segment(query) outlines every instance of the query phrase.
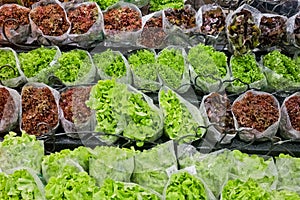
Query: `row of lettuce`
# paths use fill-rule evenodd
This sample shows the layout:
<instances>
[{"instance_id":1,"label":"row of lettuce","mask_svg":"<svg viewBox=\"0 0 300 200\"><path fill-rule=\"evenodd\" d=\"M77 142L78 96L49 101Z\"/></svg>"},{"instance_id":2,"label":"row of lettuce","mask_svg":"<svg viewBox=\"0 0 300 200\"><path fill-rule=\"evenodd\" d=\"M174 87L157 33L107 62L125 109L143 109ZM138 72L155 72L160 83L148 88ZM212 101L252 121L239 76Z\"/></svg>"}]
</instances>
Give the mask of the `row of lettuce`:
<instances>
[{"instance_id":1,"label":"row of lettuce","mask_svg":"<svg viewBox=\"0 0 300 200\"><path fill-rule=\"evenodd\" d=\"M221 40L227 44L229 43L232 51L237 54L243 54L256 48L264 50L274 47L280 47L293 44L292 45L299 47L299 25L300 14L298 13L289 18L285 16L266 13L262 13L255 8L247 4L242 5L233 12L227 13L221 6L212 4L203 4L197 11L190 5L184 5L184 1L175 1L160 2L164 5L153 6L159 2L149 2L152 7L156 12L143 16L141 11L136 5L126 2L113 0L109 3L105 1L87 2L62 2L55 0L49 1L43 0L35 3L28 8L20 6L16 4L7 4L0 7L0 27L4 27L5 32L1 34L2 42L8 39L14 43L22 43L33 44L33 41L45 45L76 45L84 48L88 48L96 45L104 40L111 45L129 45L146 47L151 48L162 48L168 45L189 46L197 41L190 37L190 34L195 35L201 41L211 41L205 37ZM20 28L17 30L17 22ZM59 15L60 20L56 20Z\"/></svg>"},{"instance_id":2,"label":"row of lettuce","mask_svg":"<svg viewBox=\"0 0 300 200\"><path fill-rule=\"evenodd\" d=\"M174 145L173 141L161 144L148 150L141 151L110 146L99 146L94 149L86 147L80 147L72 151L68 149L48 155L44 155L43 143L31 135L24 133L17 138L12 131L0 144L1 154L0 161L0 195L1 199L53 199L57 200L62 199L167 199L193 200L198 199L221 199L244 200L248 199L267 200L300 200L299 173L299 158L281 154L275 158L265 158L255 155L250 156L237 150L224 150L207 154L200 153L191 145Z\"/></svg>"},{"instance_id":3,"label":"row of lettuce","mask_svg":"<svg viewBox=\"0 0 300 200\"><path fill-rule=\"evenodd\" d=\"M114 79L99 80L97 84L85 86L76 86L63 88L60 92L42 83L32 82L26 84L22 87L21 96L17 91L0 85L0 132L5 134L12 130L21 130L37 136L41 136L56 133L61 124L67 136L80 138L84 145L92 142L96 144L114 144L122 138L141 147L145 144L155 143L165 135L167 139L174 140L180 143L189 143L203 138L213 144L220 143L227 144L237 136L244 141L264 141L269 140L275 136L279 129L279 134L285 139L299 140L300 136L299 116L300 104L300 93L297 92L287 97L281 105L273 94L260 91L249 90L236 98L232 104L229 98L224 94L213 92L203 97L199 106L197 99L196 105L166 86L162 87L158 93L158 103L154 104L153 99L130 85L118 82ZM193 97L198 98L192 91L188 96L189 100Z\"/></svg>"},{"instance_id":4,"label":"row of lettuce","mask_svg":"<svg viewBox=\"0 0 300 200\"><path fill-rule=\"evenodd\" d=\"M25 82L40 82L49 83L49 76L53 75L59 78L65 85L88 84L100 79L109 79L114 78L119 82L130 84L141 90L148 91L158 91L163 84L179 92L184 92L188 90L191 83L204 92L224 91L225 87L227 91L237 93L245 90L250 87L266 91L283 90L291 90L299 87L300 80L299 76L300 68L298 53L292 58L276 50L270 52L257 58L255 54L249 53L244 55L227 57L225 53L217 51L211 46L206 46L201 43L189 49L188 53L182 48L171 46L163 49L158 53L152 50L142 49L129 52L123 55L118 51L112 51L110 48L103 52L92 52L92 56L86 51L77 49L66 52L62 52L56 47L42 47L26 52L16 54L11 48L4 48L0 49L1 53L0 60L0 78L3 84L10 87L16 87Z\"/></svg>"}]
</instances>

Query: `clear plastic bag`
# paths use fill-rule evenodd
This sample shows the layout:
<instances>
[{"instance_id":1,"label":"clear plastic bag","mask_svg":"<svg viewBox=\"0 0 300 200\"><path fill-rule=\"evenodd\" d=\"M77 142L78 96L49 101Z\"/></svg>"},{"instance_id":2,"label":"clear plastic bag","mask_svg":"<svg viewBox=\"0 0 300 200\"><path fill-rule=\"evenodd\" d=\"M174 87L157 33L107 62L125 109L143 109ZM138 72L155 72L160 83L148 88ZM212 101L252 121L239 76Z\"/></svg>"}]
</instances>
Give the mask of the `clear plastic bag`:
<instances>
[{"instance_id":1,"label":"clear plastic bag","mask_svg":"<svg viewBox=\"0 0 300 200\"><path fill-rule=\"evenodd\" d=\"M294 15L287 20L287 29L288 39L290 42L290 43L294 45L298 48L300 47L300 12L298 12L298 13Z\"/></svg>"},{"instance_id":2,"label":"clear plastic bag","mask_svg":"<svg viewBox=\"0 0 300 200\"><path fill-rule=\"evenodd\" d=\"M208 95L204 96L200 105L200 112L203 117L205 125L208 126L206 136L205 134L205 139L215 144L215 143L219 142L222 144L226 144L231 143L231 141L236 135L234 128L233 117L232 119L230 101L226 96L216 93L211 93ZM211 99L211 101L207 102L207 99ZM210 106L206 104L209 103Z\"/></svg>"},{"instance_id":3,"label":"clear plastic bag","mask_svg":"<svg viewBox=\"0 0 300 200\"><path fill-rule=\"evenodd\" d=\"M29 19L28 15L30 11L30 9L16 4L5 4L0 7L0 19L1 17L0 24L0 41L7 41L15 43L19 44L21 43L25 43L27 40L30 33L30 28ZM4 29L5 33L2 33Z\"/></svg>"},{"instance_id":4,"label":"clear plastic bag","mask_svg":"<svg viewBox=\"0 0 300 200\"><path fill-rule=\"evenodd\" d=\"M160 51L156 59L161 68L158 69L159 78L162 85L169 87L174 90L180 93L183 93L187 91L190 87L189 64L188 66L187 60L187 56L185 51L184 48L180 47L173 46L169 46Z\"/></svg>"},{"instance_id":5,"label":"clear plastic bag","mask_svg":"<svg viewBox=\"0 0 300 200\"><path fill-rule=\"evenodd\" d=\"M43 44L46 45L52 44L57 45L62 45L65 40L66 40L71 29L71 25L67 17L66 11L64 9L61 3L57 0L42 0L32 5L32 9L29 14L29 16L32 34L32 39L30 40L38 40L38 42ZM60 28L61 29L57 29L51 30L56 26L51 26L46 23L50 23L43 17L41 17L44 15L48 15L49 19L51 19L51 17L60 17L58 21L55 21ZM37 16L35 20L34 14L35 15L41 15L41 16ZM48 8L47 13L44 9ZM40 19L44 20L39 22L36 20L42 20ZM40 27L39 27L38 23L41 23ZM59 13L57 12L62 12L63 14ZM51 16L52 12L54 16ZM51 28L48 31L47 28Z\"/></svg>"},{"instance_id":6,"label":"clear plastic bag","mask_svg":"<svg viewBox=\"0 0 300 200\"><path fill-rule=\"evenodd\" d=\"M0 66L0 77L1 83L5 86L14 88L18 87L26 82L26 79L22 71L21 70L20 65L17 54L16 53L13 49L7 47L3 48L0 48L0 52L3 51L13 52L11 53L14 55L7 55L5 58L1 52L0 58L2 66ZM2 73L6 73L9 72L5 77ZM1 59L2 55L4 57ZM15 78L10 78L13 77Z\"/></svg>"},{"instance_id":7,"label":"clear plastic bag","mask_svg":"<svg viewBox=\"0 0 300 200\"><path fill-rule=\"evenodd\" d=\"M76 4L73 3L73 2L69 2L64 5L66 12L68 16L67 16L71 24L71 29L66 42L66 44L74 44L77 46L84 48L88 48L97 45L94 43L105 40L104 39L104 35L103 31L104 27L104 21L102 13L100 8L97 3L93 2L87 2ZM71 12L79 7L83 7L84 8L90 12L96 13L92 9L96 9L97 16L94 23L90 24L91 22L87 20L93 20L93 16L87 15L90 13L84 13L88 16L82 16L80 11L75 12L73 16L72 14L72 19L70 19L69 12ZM86 27L86 26L90 26L86 32L83 32L83 27L87 28ZM77 24L80 17L81 21L82 24ZM76 31L81 32L83 33L76 33ZM84 27L83 24L86 23ZM94 6L94 8L90 7ZM73 20L73 25L72 23ZM77 28L78 30L75 29Z\"/></svg>"},{"instance_id":8,"label":"clear plastic bag","mask_svg":"<svg viewBox=\"0 0 300 200\"><path fill-rule=\"evenodd\" d=\"M0 124L0 133L6 133L12 130L18 125L19 115L21 103L20 104L21 100L19 93L15 90L11 89L7 87L0 86L1 95L0 93L1 101L6 101L4 102L0 102L2 108L0 112L1 113Z\"/></svg>"},{"instance_id":9,"label":"clear plastic bag","mask_svg":"<svg viewBox=\"0 0 300 200\"><path fill-rule=\"evenodd\" d=\"M291 120L290 114L293 114L295 118L297 117L298 110L297 106L295 106L299 100L300 93L298 92L297 92L286 98L282 104L281 108L281 112L280 131L281 136L287 139L300 139L300 131L295 129L293 126L292 122L292 120L294 124L297 120L295 119ZM288 111L287 104L292 103L292 108L289 104L289 109Z\"/></svg>"},{"instance_id":10,"label":"clear plastic bag","mask_svg":"<svg viewBox=\"0 0 300 200\"><path fill-rule=\"evenodd\" d=\"M47 133L55 132L59 126L59 120L61 117L61 113L59 107L59 99L60 95L57 91L46 85L42 83L38 83L32 82L34 83L28 83L23 86L21 94L21 111L20 129L25 131L29 134L37 135L38 136ZM35 90L40 90L38 95L42 95L38 97L32 95L34 92L37 94ZM40 100L41 96L45 97L45 99L41 99ZM33 102L30 103L26 102L29 100ZM47 119L47 122L43 121Z\"/></svg>"},{"instance_id":11,"label":"clear plastic bag","mask_svg":"<svg viewBox=\"0 0 300 200\"><path fill-rule=\"evenodd\" d=\"M233 102L232 107L232 113L233 115L235 128L238 132L239 136L242 140L247 142L255 140L256 141L263 141L270 140L270 138L274 137L278 129L281 116L280 105L277 99L272 95L268 93L250 90L245 93L241 95ZM255 125L252 124L252 127L245 127L241 126L239 121L237 115L242 115L239 117L244 123L249 122L249 119L251 119L252 123L256 123L256 124L259 129L266 128L262 131L260 131L255 128L251 128ZM269 103L265 98L265 102L258 100L250 102L249 97L252 98L262 96L263 94L265 97L268 96L272 99ZM255 105L256 109L260 109L260 116L258 116L257 110L252 112L253 113L246 117L247 113L245 110L249 112L251 108L251 104ZM244 110L238 110L234 111L236 106L241 107L243 104L239 105L241 101L245 101L249 101L247 104L248 108L244 105ZM262 119L258 121L257 117L261 117L262 112L265 116ZM268 117L265 115L270 115L275 119L271 119L270 116ZM270 109L270 108L273 108L273 114ZM265 123L261 125L261 121ZM267 123L266 120L270 120ZM266 125L270 125L267 128ZM266 108L269 108L267 111ZM255 118L256 122L253 119ZM262 98L264 97L259 97Z\"/></svg>"},{"instance_id":12,"label":"clear plastic bag","mask_svg":"<svg viewBox=\"0 0 300 200\"><path fill-rule=\"evenodd\" d=\"M139 8L135 5L130 3L123 2L119 2L109 7L103 12L104 20L104 33L107 37L106 41L105 39L105 44L108 46L132 45L135 45L138 37L142 29L142 14ZM123 12L109 13L113 10L117 10L119 9L126 9L128 10L126 14L122 18L122 20L116 18L113 18L113 16L117 17L117 14L119 14ZM134 13L139 16L134 16L128 15L131 11L131 13L136 12ZM128 17L135 17L134 20L129 21ZM117 27L121 25L116 23L123 22L124 24L122 24L123 27ZM125 23L123 20L127 20L126 24L128 25L124 26ZM113 24L108 24L108 22L110 22L115 23L112 25Z\"/></svg>"}]
</instances>

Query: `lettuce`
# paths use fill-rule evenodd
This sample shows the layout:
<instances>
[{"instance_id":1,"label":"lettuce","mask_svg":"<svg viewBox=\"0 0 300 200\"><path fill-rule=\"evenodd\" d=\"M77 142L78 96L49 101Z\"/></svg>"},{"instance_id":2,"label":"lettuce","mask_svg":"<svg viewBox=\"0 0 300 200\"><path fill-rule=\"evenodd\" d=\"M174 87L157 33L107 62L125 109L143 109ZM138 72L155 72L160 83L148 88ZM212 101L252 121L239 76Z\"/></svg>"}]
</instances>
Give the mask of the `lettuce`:
<instances>
[{"instance_id":1,"label":"lettuce","mask_svg":"<svg viewBox=\"0 0 300 200\"><path fill-rule=\"evenodd\" d=\"M299 195L295 192L290 191L286 190L282 190L280 191L273 191L271 192L272 198L272 200L300 200L300 195Z\"/></svg>"}]
</instances>

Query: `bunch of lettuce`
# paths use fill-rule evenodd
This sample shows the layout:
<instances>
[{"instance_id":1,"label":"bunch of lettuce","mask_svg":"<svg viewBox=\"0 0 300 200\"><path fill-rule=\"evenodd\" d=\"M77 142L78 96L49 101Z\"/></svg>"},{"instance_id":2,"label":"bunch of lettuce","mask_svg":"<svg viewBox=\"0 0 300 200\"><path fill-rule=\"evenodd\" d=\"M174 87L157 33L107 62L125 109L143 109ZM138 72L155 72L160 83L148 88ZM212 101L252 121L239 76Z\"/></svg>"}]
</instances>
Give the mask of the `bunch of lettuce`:
<instances>
[{"instance_id":1,"label":"bunch of lettuce","mask_svg":"<svg viewBox=\"0 0 300 200\"><path fill-rule=\"evenodd\" d=\"M147 188L149 188L161 194L163 193L164 188L168 181L168 177L167 170L171 168L177 169L177 162L174 147L174 142L170 141L163 144L158 145L150 150L145 150L142 152L136 154L135 159L135 166L131 181Z\"/></svg>"},{"instance_id":2,"label":"bunch of lettuce","mask_svg":"<svg viewBox=\"0 0 300 200\"><path fill-rule=\"evenodd\" d=\"M91 156L90 149L81 146L71 151L70 149L65 149L59 152L56 152L46 156L44 156L42 163L42 170L43 176L47 182L52 177L57 177L63 173L67 171L75 173L83 171L88 171L89 169L89 160Z\"/></svg>"},{"instance_id":3,"label":"bunch of lettuce","mask_svg":"<svg viewBox=\"0 0 300 200\"><path fill-rule=\"evenodd\" d=\"M153 200L160 200L161 198L155 193L136 184L118 182L110 179L106 179L101 187L99 192L98 192L94 195L94 199L109 200L113 199L116 200L132 200L139 199L148 200L146 199Z\"/></svg>"},{"instance_id":4,"label":"bunch of lettuce","mask_svg":"<svg viewBox=\"0 0 300 200\"><path fill-rule=\"evenodd\" d=\"M184 7L184 1L182 0L163 0L165 1L157 0L150 0L150 10L152 11L156 11L163 10L169 8L179 9Z\"/></svg>"},{"instance_id":5,"label":"bunch of lettuce","mask_svg":"<svg viewBox=\"0 0 300 200\"><path fill-rule=\"evenodd\" d=\"M42 184L37 178L39 177L34 177L28 170L24 169L17 169L19 170L15 170L12 174L8 175L4 174L5 173L0 173L0 199L3 200L41 200L45 199Z\"/></svg>"},{"instance_id":6,"label":"bunch of lettuce","mask_svg":"<svg viewBox=\"0 0 300 200\"><path fill-rule=\"evenodd\" d=\"M23 131L21 136L16 136L16 133L12 132L4 136L4 140L0 144L0 169L3 171L18 167L27 167L33 169L37 174L41 174L41 165L44 154L44 147L43 142L36 140L36 137L33 135L29 135L24 132Z\"/></svg>"},{"instance_id":7,"label":"bunch of lettuce","mask_svg":"<svg viewBox=\"0 0 300 200\"><path fill-rule=\"evenodd\" d=\"M93 55L93 60L97 68L101 70L104 74L106 76L114 78L120 78L126 75L127 71L125 63L121 54L114 52L110 49L107 50L101 53L97 53ZM100 77L102 78L106 78L107 77ZM100 75L101 76L101 72Z\"/></svg>"},{"instance_id":8,"label":"bunch of lettuce","mask_svg":"<svg viewBox=\"0 0 300 200\"><path fill-rule=\"evenodd\" d=\"M222 199L225 200L254 200L271 199L271 197L270 193L262 188L255 180L251 179L247 180L248 181L243 181L239 179L234 179L236 180L229 180L222 190Z\"/></svg>"},{"instance_id":9,"label":"bunch of lettuce","mask_svg":"<svg viewBox=\"0 0 300 200\"><path fill-rule=\"evenodd\" d=\"M288 190L296 192L300 195L300 184L299 186L300 180L300 158L292 157L288 155L280 154L279 157L276 157L276 165L278 172L278 182L277 189L282 190Z\"/></svg>"},{"instance_id":10,"label":"bunch of lettuce","mask_svg":"<svg viewBox=\"0 0 300 200\"><path fill-rule=\"evenodd\" d=\"M108 178L117 181L126 182L130 182L130 178L134 169L134 151L127 149L122 149L117 147L97 146L92 152L92 156L90 160L89 169L89 175L96 179L98 185L102 186L103 182Z\"/></svg>"},{"instance_id":11,"label":"bunch of lettuce","mask_svg":"<svg viewBox=\"0 0 300 200\"><path fill-rule=\"evenodd\" d=\"M128 57L128 61L131 67L134 71L140 67L141 66L147 64L154 64L156 60L155 59L155 53L151 51L146 49L141 49L143 50L139 50L132 54Z\"/></svg>"},{"instance_id":12,"label":"bunch of lettuce","mask_svg":"<svg viewBox=\"0 0 300 200\"><path fill-rule=\"evenodd\" d=\"M271 199L278 200L298 200L300 199L300 195L295 192L290 191L286 190L284 190L276 191L276 190L271 192Z\"/></svg>"},{"instance_id":13,"label":"bunch of lettuce","mask_svg":"<svg viewBox=\"0 0 300 200\"><path fill-rule=\"evenodd\" d=\"M159 70L159 74L167 86L176 89L180 87L182 82L184 72L185 68L185 62L184 57L180 49L170 48L171 49L165 48L159 54L157 58L157 62L160 66Z\"/></svg>"},{"instance_id":14,"label":"bunch of lettuce","mask_svg":"<svg viewBox=\"0 0 300 200\"><path fill-rule=\"evenodd\" d=\"M94 196L99 190L99 189L96 185L96 181L92 178L85 172L73 173L75 172L66 171L65 172L56 177L51 177L48 183L45 187L45 194L47 199L50 200L78 199L83 200L88 200L95 199Z\"/></svg>"},{"instance_id":15,"label":"bunch of lettuce","mask_svg":"<svg viewBox=\"0 0 300 200\"><path fill-rule=\"evenodd\" d=\"M64 83L69 84L81 83L82 85L83 80L80 80L84 77L91 71L92 67L92 63L86 51L78 49L77 49L67 52L63 52L61 56L58 60L58 67L56 67L54 74L56 76Z\"/></svg>"},{"instance_id":16,"label":"bunch of lettuce","mask_svg":"<svg viewBox=\"0 0 300 200\"><path fill-rule=\"evenodd\" d=\"M265 72L268 83L271 88L276 89L287 89L291 87L295 87L300 85L300 66L298 65L297 65L296 61L281 53L277 50L274 50L263 57L263 64L265 68L266 66Z\"/></svg>"},{"instance_id":17,"label":"bunch of lettuce","mask_svg":"<svg viewBox=\"0 0 300 200\"><path fill-rule=\"evenodd\" d=\"M92 0L92 1L97 3L103 12L105 10L110 6L111 6L116 3L120 1L118 0Z\"/></svg>"},{"instance_id":18,"label":"bunch of lettuce","mask_svg":"<svg viewBox=\"0 0 300 200\"><path fill-rule=\"evenodd\" d=\"M252 85L256 88L261 88L263 85L264 76L257 63L254 54L248 54L250 53L242 55L237 56L233 56L230 61L230 64L233 78L237 78L246 83ZM232 83L233 89L233 90L246 89L246 85L243 83L239 81L235 81Z\"/></svg>"},{"instance_id":19,"label":"bunch of lettuce","mask_svg":"<svg viewBox=\"0 0 300 200\"><path fill-rule=\"evenodd\" d=\"M171 90L166 91L162 89L159 94L159 102L160 106L163 111L164 115L164 130L170 139L175 140L180 140L180 142L189 142L193 140L198 136L204 135L204 131L197 127L201 125L196 121L188 109L186 105L182 103L176 93Z\"/></svg>"},{"instance_id":20,"label":"bunch of lettuce","mask_svg":"<svg viewBox=\"0 0 300 200\"><path fill-rule=\"evenodd\" d=\"M37 78L38 81L46 81L49 71L50 73L52 62L54 61L56 53L57 53L57 49L53 48L49 48L41 47L28 52L19 53L18 56L20 63L21 68L27 78L36 77L34 76L40 75Z\"/></svg>"},{"instance_id":21,"label":"bunch of lettuce","mask_svg":"<svg viewBox=\"0 0 300 200\"><path fill-rule=\"evenodd\" d=\"M197 199L200 200L204 200L208 199L206 193L205 188L202 182L194 176L185 171L175 173L171 175L170 179L165 192L166 200L172 200L176 199L181 200L193 200Z\"/></svg>"},{"instance_id":22,"label":"bunch of lettuce","mask_svg":"<svg viewBox=\"0 0 300 200\"><path fill-rule=\"evenodd\" d=\"M13 51L8 50L0 49L0 68L1 66L0 73L0 80L5 80L15 78L19 76L20 76L18 69L16 65L16 59L14 55ZM9 67L1 67L5 65L11 66Z\"/></svg>"},{"instance_id":23,"label":"bunch of lettuce","mask_svg":"<svg viewBox=\"0 0 300 200\"><path fill-rule=\"evenodd\" d=\"M195 74L191 77L194 79L198 76L196 84L198 84L204 90L209 90L209 84L219 84L219 80L221 80L225 78L227 74L227 56L222 52L217 51L211 46L207 46L200 43L196 46L192 47L189 51L188 56L188 60L191 65L193 68Z\"/></svg>"}]
</instances>

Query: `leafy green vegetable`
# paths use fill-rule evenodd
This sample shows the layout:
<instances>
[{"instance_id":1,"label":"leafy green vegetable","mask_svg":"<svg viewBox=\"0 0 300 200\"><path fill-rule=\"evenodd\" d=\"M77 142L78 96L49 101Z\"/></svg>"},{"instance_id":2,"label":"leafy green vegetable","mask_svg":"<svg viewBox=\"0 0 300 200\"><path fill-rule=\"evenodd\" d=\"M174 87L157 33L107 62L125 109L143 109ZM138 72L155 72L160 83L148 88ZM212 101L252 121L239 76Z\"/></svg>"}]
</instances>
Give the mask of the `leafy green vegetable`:
<instances>
[{"instance_id":1,"label":"leafy green vegetable","mask_svg":"<svg viewBox=\"0 0 300 200\"><path fill-rule=\"evenodd\" d=\"M12 132L4 136L4 140L0 144L0 166L1 170L5 171L13 168L20 167L27 167L33 169L38 175L41 171L41 165L42 159L44 155L44 147L42 142L37 140L34 135L29 135L24 132L23 131L21 136L16 136L16 133Z\"/></svg>"},{"instance_id":2,"label":"leafy green vegetable","mask_svg":"<svg viewBox=\"0 0 300 200\"><path fill-rule=\"evenodd\" d=\"M6 175L2 173L0 173L0 189L1 187L0 196L1 200L39 200L44 199L43 194L42 188L40 188L32 175L25 169L15 170L11 175Z\"/></svg>"},{"instance_id":3,"label":"leafy green vegetable","mask_svg":"<svg viewBox=\"0 0 300 200\"><path fill-rule=\"evenodd\" d=\"M92 67L92 64L88 55L86 51L76 49L68 52L63 52L61 56L58 60L59 65L58 66L54 73L59 79L65 83L73 83L77 81L81 78L88 74Z\"/></svg>"},{"instance_id":4,"label":"leafy green vegetable","mask_svg":"<svg viewBox=\"0 0 300 200\"><path fill-rule=\"evenodd\" d=\"M20 76L19 72L16 66L16 59L14 54L13 51L10 50L0 49L0 68L1 66L0 73L0 80L5 80L15 78L19 76ZM5 65L9 65L11 67L1 67Z\"/></svg>"},{"instance_id":5,"label":"leafy green vegetable","mask_svg":"<svg viewBox=\"0 0 300 200\"><path fill-rule=\"evenodd\" d=\"M200 43L200 44L191 48L188 54L188 60L194 69L196 76L199 76L197 84L207 90L207 84L219 83L218 79L221 79L225 77L227 73L227 56L222 52L217 51L211 46L207 46Z\"/></svg>"},{"instance_id":6,"label":"leafy green vegetable","mask_svg":"<svg viewBox=\"0 0 300 200\"><path fill-rule=\"evenodd\" d=\"M89 200L94 199L94 197L95 193L99 191L99 189L96 185L96 181L92 178L85 172L82 172L76 173L68 171L69 172L65 172L57 177L51 177L48 183L45 188L45 190L46 198L50 200L57 200L72 199Z\"/></svg>"},{"instance_id":7,"label":"leafy green vegetable","mask_svg":"<svg viewBox=\"0 0 300 200\"><path fill-rule=\"evenodd\" d=\"M276 157L276 165L278 172L278 182L277 189L282 190L287 190L296 192L300 195L300 188L299 184L300 180L300 158L298 158L292 157L288 155L280 154L279 157Z\"/></svg>"},{"instance_id":8,"label":"leafy green vegetable","mask_svg":"<svg viewBox=\"0 0 300 200\"><path fill-rule=\"evenodd\" d=\"M180 86L182 81L185 68L185 62L181 50L172 48L168 49L169 48L164 48L160 53L157 59L157 63L161 65L159 69L159 74L162 78L166 85L172 88L176 89Z\"/></svg>"},{"instance_id":9,"label":"leafy green vegetable","mask_svg":"<svg viewBox=\"0 0 300 200\"><path fill-rule=\"evenodd\" d=\"M37 75L43 70L48 69L48 71L51 66L51 62L54 60L57 50L58 49L53 48L49 48L41 47L25 53L19 53L18 56L20 62L21 68L27 78L35 77ZM47 77L47 73L44 73L44 77L41 77L38 79L44 81Z\"/></svg>"},{"instance_id":10,"label":"leafy green vegetable","mask_svg":"<svg viewBox=\"0 0 300 200\"><path fill-rule=\"evenodd\" d=\"M179 9L184 7L184 1L182 0L150 0L150 10L152 11L156 11L163 10L167 8L174 8Z\"/></svg>"},{"instance_id":11,"label":"leafy green vegetable","mask_svg":"<svg viewBox=\"0 0 300 200\"><path fill-rule=\"evenodd\" d=\"M155 53L151 51L146 49L141 49L143 50L138 50L138 51L132 54L128 57L128 61L132 69L135 70L141 66L141 65L148 64L154 64L155 62Z\"/></svg>"},{"instance_id":12,"label":"leafy green vegetable","mask_svg":"<svg viewBox=\"0 0 300 200\"><path fill-rule=\"evenodd\" d=\"M111 6L116 3L120 1L118 0L92 0L92 1L97 3L103 12L106 8L107 9L110 5Z\"/></svg>"},{"instance_id":13,"label":"leafy green vegetable","mask_svg":"<svg viewBox=\"0 0 300 200\"><path fill-rule=\"evenodd\" d=\"M165 119L164 120L164 129L165 133L169 136L169 138L173 140L183 139L179 141L182 142L190 142L191 140L195 140L195 137L200 136L205 133L201 129L197 128L201 125L196 121L188 109L186 105L184 105L173 91L169 90L167 91L161 90L159 94L160 96L159 102L164 114ZM186 136L186 138L182 139L182 138Z\"/></svg>"},{"instance_id":14,"label":"leafy green vegetable","mask_svg":"<svg viewBox=\"0 0 300 200\"><path fill-rule=\"evenodd\" d=\"M174 144L172 140L163 144L158 145L150 150L145 150L142 152L136 154L135 159L135 166L134 171L132 177L132 182L136 183L147 188L152 189L161 194L162 194L165 186L168 181L168 175L166 170L171 167L177 169L177 162L174 149Z\"/></svg>"},{"instance_id":15,"label":"leafy green vegetable","mask_svg":"<svg viewBox=\"0 0 300 200\"><path fill-rule=\"evenodd\" d=\"M110 179L106 179L103 185L100 189L100 191L96 194L95 195L95 199L108 200L114 199L115 200L134 200L138 199L145 200L157 200L161 199L159 196L148 190L138 185L130 183L127 183L117 182Z\"/></svg>"},{"instance_id":16,"label":"leafy green vegetable","mask_svg":"<svg viewBox=\"0 0 300 200\"><path fill-rule=\"evenodd\" d=\"M225 200L262 200L262 199L266 200L271 199L269 193L259 186L259 184L252 179L247 180L249 181L244 182L238 179L234 180L229 180L223 189L222 194L222 199Z\"/></svg>"},{"instance_id":17,"label":"leafy green vegetable","mask_svg":"<svg viewBox=\"0 0 300 200\"><path fill-rule=\"evenodd\" d=\"M264 76L256 62L254 54L248 54L250 53L238 56L233 56L230 61L233 78L238 78L242 81L248 84L254 83L259 81L261 82L264 78ZM245 84L240 82L241 81L233 81L233 86L241 87L245 87Z\"/></svg>"},{"instance_id":18,"label":"leafy green vegetable","mask_svg":"<svg viewBox=\"0 0 300 200\"><path fill-rule=\"evenodd\" d=\"M123 149L115 147L97 146L92 153L92 157L90 160L89 173L92 177L96 179L98 185L102 186L103 182L108 178L115 180L115 181L130 182L130 178L132 173L134 169L134 154L133 150Z\"/></svg>"},{"instance_id":19,"label":"leafy green vegetable","mask_svg":"<svg viewBox=\"0 0 300 200\"><path fill-rule=\"evenodd\" d=\"M299 195L295 192L290 191L286 190L282 190L280 191L272 191L271 194L272 195L271 199L274 200L298 200L300 199L300 195Z\"/></svg>"},{"instance_id":20,"label":"leafy green vegetable","mask_svg":"<svg viewBox=\"0 0 300 200\"><path fill-rule=\"evenodd\" d=\"M298 85L300 82L300 65L297 65L295 61L287 56L281 53L277 50L274 50L263 57L263 65L273 71L277 74L281 76L281 77L273 75L275 74L270 72L266 71L266 75L268 83L272 88L277 89L289 88L289 87Z\"/></svg>"},{"instance_id":21,"label":"leafy green vegetable","mask_svg":"<svg viewBox=\"0 0 300 200\"><path fill-rule=\"evenodd\" d=\"M116 52L114 52L110 49L109 49L105 51L99 54L99 53L94 54L93 56L93 60L96 66L103 71L105 75L114 78L120 78L126 75L127 70L126 67L125 63L121 55Z\"/></svg>"},{"instance_id":22,"label":"leafy green vegetable","mask_svg":"<svg viewBox=\"0 0 300 200\"><path fill-rule=\"evenodd\" d=\"M181 200L192 200L199 199L199 200L203 199L203 200L207 199L206 192L203 183L198 179L187 172L183 171L183 172L176 173L171 175L169 184L166 189L166 200L172 200L176 199Z\"/></svg>"},{"instance_id":23,"label":"leafy green vegetable","mask_svg":"<svg viewBox=\"0 0 300 200\"><path fill-rule=\"evenodd\" d=\"M57 177L66 171L76 173L84 170L87 171L89 170L89 159L91 155L89 149L85 147L78 147L72 151L69 149L65 149L59 152L53 153L44 157L42 163L42 168L43 176L46 180L47 181L52 177Z\"/></svg>"}]
</instances>

